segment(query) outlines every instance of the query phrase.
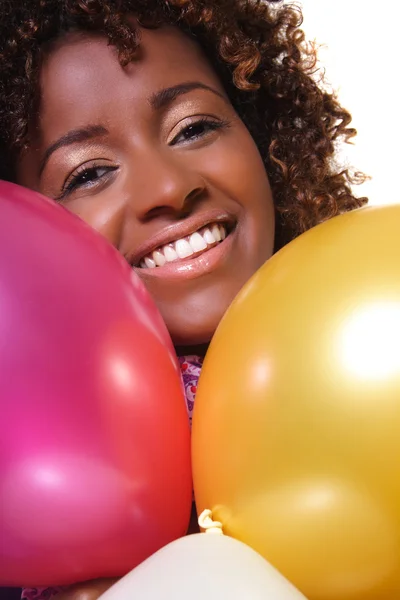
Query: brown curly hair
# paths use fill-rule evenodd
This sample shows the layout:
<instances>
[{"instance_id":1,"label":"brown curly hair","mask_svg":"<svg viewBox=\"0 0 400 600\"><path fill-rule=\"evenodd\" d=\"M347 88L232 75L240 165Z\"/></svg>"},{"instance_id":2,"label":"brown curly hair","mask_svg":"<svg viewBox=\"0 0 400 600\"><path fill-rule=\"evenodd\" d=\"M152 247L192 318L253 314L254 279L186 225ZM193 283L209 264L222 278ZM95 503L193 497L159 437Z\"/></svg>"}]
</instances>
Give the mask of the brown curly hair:
<instances>
[{"instance_id":1,"label":"brown curly hair","mask_svg":"<svg viewBox=\"0 0 400 600\"><path fill-rule=\"evenodd\" d=\"M336 167L334 161L337 142L350 140L357 132L349 126L351 117L334 96L318 85L313 77L316 66L316 48L305 43L300 8L275 0L2 0L0 27L0 178L13 181L15 162L20 151L29 144L28 127L34 107L38 105L38 81L41 51L62 34L71 30L95 31L104 34L117 49L121 63L125 65L133 58L140 42L140 34L126 17L133 14L142 27L157 27L163 24L175 25L198 40L221 79L235 108L257 143L270 181L277 213L277 248L314 225L340 213L361 206L367 199L353 196L350 184L363 182L364 175Z\"/></svg>"}]
</instances>

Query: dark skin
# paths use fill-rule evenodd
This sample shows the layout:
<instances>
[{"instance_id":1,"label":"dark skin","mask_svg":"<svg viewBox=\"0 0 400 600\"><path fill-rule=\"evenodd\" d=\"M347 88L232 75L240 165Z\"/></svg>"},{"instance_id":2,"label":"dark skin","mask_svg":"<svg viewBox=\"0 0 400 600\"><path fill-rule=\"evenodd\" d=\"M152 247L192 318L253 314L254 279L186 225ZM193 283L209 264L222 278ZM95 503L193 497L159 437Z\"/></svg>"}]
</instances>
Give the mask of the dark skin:
<instances>
[{"instance_id":1,"label":"dark skin","mask_svg":"<svg viewBox=\"0 0 400 600\"><path fill-rule=\"evenodd\" d=\"M250 134L235 112L218 78L197 45L178 30L166 28L154 31L144 30L140 58L123 69L118 62L115 51L104 39L83 34L69 34L52 48L43 65L41 77L42 97L39 128L32 131L34 144L19 163L18 182L60 201L106 237L135 267L144 253L163 239L183 237L172 229L194 219L193 225L188 225L190 231L207 222L221 219L232 231L229 249L211 269L206 263L203 272L194 276L188 273L171 278L161 273L163 268L137 270L159 307L175 344L179 346L190 346L208 343L228 306L241 287L273 252L274 214L271 190L259 152ZM70 132L89 125L98 127L92 136L54 150L43 167L43 159L52 144ZM156 107L149 105L159 91L190 82L197 82L212 89L194 88ZM77 174L81 184L65 192Z\"/></svg>"},{"instance_id":2,"label":"dark skin","mask_svg":"<svg viewBox=\"0 0 400 600\"><path fill-rule=\"evenodd\" d=\"M176 28L164 28L157 30L143 30L139 58L124 68L119 65L116 52L102 37L79 33L67 34L48 49L42 66L40 118L30 129L31 146L18 163L18 183L56 199L102 234L129 260L157 303L176 346L185 353L204 350L229 305L242 286L273 253L275 224L272 195L262 160L253 139L233 108L220 81L198 46ZM166 241L173 241L213 223L220 223L226 228L227 238L212 249L175 263L175 270L143 268L143 258ZM60 595L60 600L94 600L116 580L99 580L71 588ZM79 129L85 131L68 138L64 137ZM63 137L65 144L56 145Z\"/></svg>"}]
</instances>

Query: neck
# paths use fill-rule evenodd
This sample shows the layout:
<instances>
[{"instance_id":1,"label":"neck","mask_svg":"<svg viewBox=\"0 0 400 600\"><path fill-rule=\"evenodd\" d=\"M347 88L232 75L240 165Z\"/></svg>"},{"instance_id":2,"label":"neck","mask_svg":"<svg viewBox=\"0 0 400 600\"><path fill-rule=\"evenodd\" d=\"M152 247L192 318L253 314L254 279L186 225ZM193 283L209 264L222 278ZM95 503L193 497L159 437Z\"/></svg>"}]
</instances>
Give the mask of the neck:
<instances>
[{"instance_id":1,"label":"neck","mask_svg":"<svg viewBox=\"0 0 400 600\"><path fill-rule=\"evenodd\" d=\"M202 358L204 358L205 354L206 354L208 347L209 344L201 344L203 345L185 346L178 346L175 348L178 356L186 356L193 355L198 356Z\"/></svg>"}]
</instances>

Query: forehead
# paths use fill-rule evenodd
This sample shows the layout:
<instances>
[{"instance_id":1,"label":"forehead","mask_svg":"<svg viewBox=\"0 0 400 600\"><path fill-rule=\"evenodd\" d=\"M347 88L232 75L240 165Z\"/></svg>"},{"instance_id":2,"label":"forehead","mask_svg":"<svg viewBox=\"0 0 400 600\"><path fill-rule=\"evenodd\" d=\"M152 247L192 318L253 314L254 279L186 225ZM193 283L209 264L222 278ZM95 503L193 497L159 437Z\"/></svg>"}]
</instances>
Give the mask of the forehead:
<instances>
[{"instance_id":1,"label":"forehead","mask_svg":"<svg viewBox=\"0 0 400 600\"><path fill-rule=\"evenodd\" d=\"M222 91L222 87L215 73L198 45L178 29L169 26L154 30L142 30L140 49L136 59L124 68L119 64L116 49L103 37L80 33L69 34L59 41L44 59L40 79L41 93L40 123L42 128L54 131L91 122L97 118L107 118L134 102L147 100L155 91L187 81L199 81L213 86Z\"/></svg>"}]
</instances>

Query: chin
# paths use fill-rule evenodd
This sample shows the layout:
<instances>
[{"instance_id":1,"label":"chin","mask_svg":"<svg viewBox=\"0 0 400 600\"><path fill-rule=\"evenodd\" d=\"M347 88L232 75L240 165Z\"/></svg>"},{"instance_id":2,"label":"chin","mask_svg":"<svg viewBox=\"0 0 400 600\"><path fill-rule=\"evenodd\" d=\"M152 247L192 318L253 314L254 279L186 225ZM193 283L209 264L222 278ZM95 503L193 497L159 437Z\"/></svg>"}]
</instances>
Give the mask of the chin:
<instances>
[{"instance_id":1,"label":"chin","mask_svg":"<svg viewBox=\"0 0 400 600\"><path fill-rule=\"evenodd\" d=\"M198 289L178 302L172 302L158 305L175 347L179 349L179 353L185 353L185 348L202 347L207 347L223 317L239 289L239 285L234 288L219 283L211 288Z\"/></svg>"},{"instance_id":2,"label":"chin","mask_svg":"<svg viewBox=\"0 0 400 600\"><path fill-rule=\"evenodd\" d=\"M180 322L175 328L171 323L171 327L167 321L167 327L170 333L174 345L177 349L179 354L183 354L186 352L192 354L204 354L206 349L212 338L220 319L219 319L214 322L198 323L191 321L186 323Z\"/></svg>"}]
</instances>

